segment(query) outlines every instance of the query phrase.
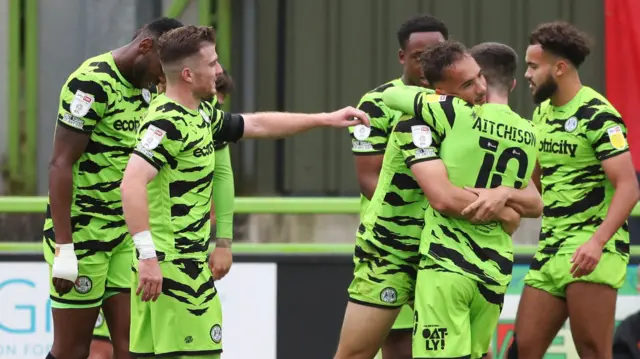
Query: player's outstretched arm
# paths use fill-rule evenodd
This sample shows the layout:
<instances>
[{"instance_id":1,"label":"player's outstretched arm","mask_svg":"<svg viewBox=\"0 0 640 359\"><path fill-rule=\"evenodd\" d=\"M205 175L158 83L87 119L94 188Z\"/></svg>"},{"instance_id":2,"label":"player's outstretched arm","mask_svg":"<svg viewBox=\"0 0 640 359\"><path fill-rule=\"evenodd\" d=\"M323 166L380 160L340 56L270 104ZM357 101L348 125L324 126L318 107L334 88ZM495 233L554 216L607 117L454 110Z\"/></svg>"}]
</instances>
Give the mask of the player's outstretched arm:
<instances>
[{"instance_id":1,"label":"player's outstretched arm","mask_svg":"<svg viewBox=\"0 0 640 359\"><path fill-rule=\"evenodd\" d=\"M415 106L416 102L416 97L420 94L427 91L425 88L413 86L407 86L403 87L394 87L386 89L383 93L382 99L385 105L394 110L399 111L414 116L416 115L416 110ZM421 109L417 109L417 111L421 111Z\"/></svg>"},{"instance_id":2,"label":"player's outstretched arm","mask_svg":"<svg viewBox=\"0 0 640 359\"><path fill-rule=\"evenodd\" d=\"M270 112L247 114L241 115L244 119L244 133L243 137L250 138L278 138L285 137L304 132L317 127L329 127L344 128L361 124L371 126L367 115L362 111L349 106L340 110L329 113L307 114Z\"/></svg>"}]
</instances>

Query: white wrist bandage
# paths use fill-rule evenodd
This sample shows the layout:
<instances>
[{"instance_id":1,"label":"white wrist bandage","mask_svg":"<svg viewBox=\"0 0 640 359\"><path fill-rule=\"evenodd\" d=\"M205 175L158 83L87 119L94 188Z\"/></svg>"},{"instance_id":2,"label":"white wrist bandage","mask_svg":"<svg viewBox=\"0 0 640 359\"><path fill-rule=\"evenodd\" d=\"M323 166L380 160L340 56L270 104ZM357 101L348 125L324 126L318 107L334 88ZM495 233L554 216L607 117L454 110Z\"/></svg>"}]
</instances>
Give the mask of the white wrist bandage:
<instances>
[{"instance_id":1,"label":"white wrist bandage","mask_svg":"<svg viewBox=\"0 0 640 359\"><path fill-rule=\"evenodd\" d=\"M134 244L139 253L139 259L147 259L156 258L156 253L154 243L150 231L146 230L135 234L133 237Z\"/></svg>"},{"instance_id":2,"label":"white wrist bandage","mask_svg":"<svg viewBox=\"0 0 640 359\"><path fill-rule=\"evenodd\" d=\"M52 268L52 277L59 278L75 282L78 275L78 267L77 258L74 251L74 246L72 242L68 244L56 244L55 255Z\"/></svg>"}]
</instances>

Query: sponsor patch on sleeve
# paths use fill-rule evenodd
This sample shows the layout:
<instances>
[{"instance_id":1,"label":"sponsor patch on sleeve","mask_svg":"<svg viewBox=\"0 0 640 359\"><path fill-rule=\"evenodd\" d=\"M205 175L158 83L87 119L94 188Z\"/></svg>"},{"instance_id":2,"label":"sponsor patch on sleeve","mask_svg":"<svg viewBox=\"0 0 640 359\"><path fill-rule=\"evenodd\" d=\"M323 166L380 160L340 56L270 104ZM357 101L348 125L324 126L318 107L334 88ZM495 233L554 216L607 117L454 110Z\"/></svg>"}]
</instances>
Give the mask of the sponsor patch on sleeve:
<instances>
[{"instance_id":1,"label":"sponsor patch on sleeve","mask_svg":"<svg viewBox=\"0 0 640 359\"><path fill-rule=\"evenodd\" d=\"M431 130L428 126L424 125L417 125L411 126L412 138L413 142L416 147L424 149L431 146L432 141L432 137Z\"/></svg>"},{"instance_id":2,"label":"sponsor patch on sleeve","mask_svg":"<svg viewBox=\"0 0 640 359\"><path fill-rule=\"evenodd\" d=\"M425 101L428 103L443 102L445 101L447 97L446 95L433 94L429 94L425 96Z\"/></svg>"},{"instance_id":3,"label":"sponsor patch on sleeve","mask_svg":"<svg viewBox=\"0 0 640 359\"><path fill-rule=\"evenodd\" d=\"M607 131L611 145L616 149L621 150L627 148L627 142L623 133L621 126L617 125L607 129Z\"/></svg>"},{"instance_id":4,"label":"sponsor patch on sleeve","mask_svg":"<svg viewBox=\"0 0 640 359\"><path fill-rule=\"evenodd\" d=\"M70 110L71 114L77 117L84 117L89 111L94 101L94 96L78 90L75 94L74 98L70 106Z\"/></svg>"},{"instance_id":5,"label":"sponsor patch on sleeve","mask_svg":"<svg viewBox=\"0 0 640 359\"><path fill-rule=\"evenodd\" d=\"M84 121L81 119L72 115L73 114L65 113L60 120L62 122L71 127L79 130L83 130L84 128Z\"/></svg>"}]
</instances>

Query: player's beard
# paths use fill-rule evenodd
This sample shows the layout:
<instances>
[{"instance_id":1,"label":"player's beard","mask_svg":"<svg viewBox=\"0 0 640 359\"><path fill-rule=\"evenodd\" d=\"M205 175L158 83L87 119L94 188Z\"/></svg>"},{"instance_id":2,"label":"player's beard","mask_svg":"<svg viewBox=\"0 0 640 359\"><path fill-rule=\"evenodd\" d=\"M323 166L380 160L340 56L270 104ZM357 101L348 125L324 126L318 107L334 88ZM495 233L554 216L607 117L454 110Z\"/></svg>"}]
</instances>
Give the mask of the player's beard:
<instances>
[{"instance_id":1,"label":"player's beard","mask_svg":"<svg viewBox=\"0 0 640 359\"><path fill-rule=\"evenodd\" d=\"M533 99L535 104L539 104L545 101L555 94L558 88L558 84L550 74L544 82L536 86L535 90L533 94Z\"/></svg>"}]
</instances>

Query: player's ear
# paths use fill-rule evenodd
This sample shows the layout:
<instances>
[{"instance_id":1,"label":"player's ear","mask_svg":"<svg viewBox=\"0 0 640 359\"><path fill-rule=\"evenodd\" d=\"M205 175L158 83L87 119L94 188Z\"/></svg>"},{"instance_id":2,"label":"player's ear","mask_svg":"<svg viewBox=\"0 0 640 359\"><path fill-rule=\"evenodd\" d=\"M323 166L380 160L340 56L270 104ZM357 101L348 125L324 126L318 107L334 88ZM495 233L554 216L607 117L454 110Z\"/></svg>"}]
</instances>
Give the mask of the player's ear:
<instances>
[{"instance_id":1,"label":"player's ear","mask_svg":"<svg viewBox=\"0 0 640 359\"><path fill-rule=\"evenodd\" d=\"M561 59L557 61L555 65L555 76L560 76L567 72L568 68L568 65L566 61L567 60Z\"/></svg>"},{"instance_id":2,"label":"player's ear","mask_svg":"<svg viewBox=\"0 0 640 359\"><path fill-rule=\"evenodd\" d=\"M517 81L514 77L511 87L510 92L512 92L515 88L517 84Z\"/></svg>"},{"instance_id":3,"label":"player's ear","mask_svg":"<svg viewBox=\"0 0 640 359\"><path fill-rule=\"evenodd\" d=\"M399 62L401 65L405 65L405 53L403 49L399 49L398 52L398 58Z\"/></svg>"},{"instance_id":4,"label":"player's ear","mask_svg":"<svg viewBox=\"0 0 640 359\"><path fill-rule=\"evenodd\" d=\"M147 37L143 39L142 39L139 44L139 52L144 55L145 54L152 50L153 46L153 41L151 38Z\"/></svg>"}]
</instances>

